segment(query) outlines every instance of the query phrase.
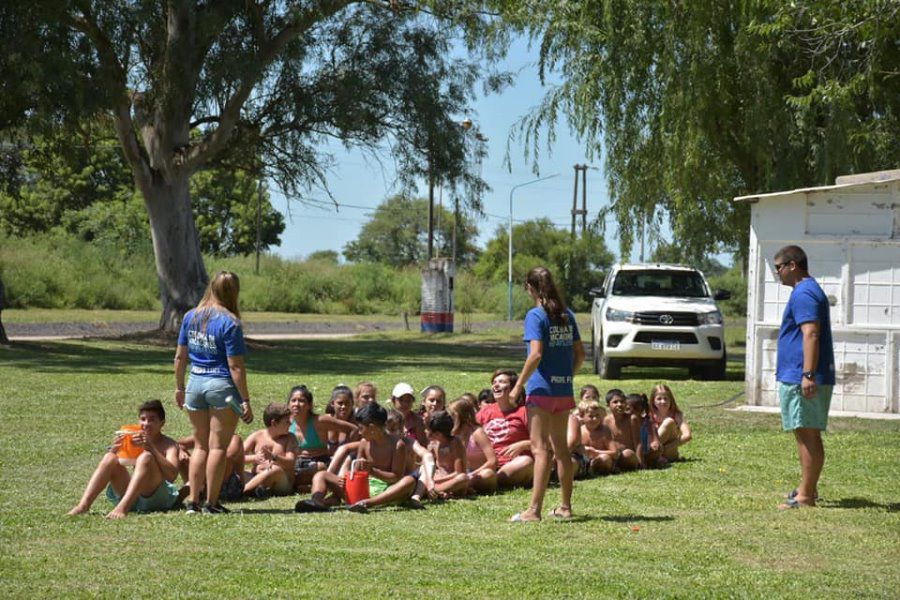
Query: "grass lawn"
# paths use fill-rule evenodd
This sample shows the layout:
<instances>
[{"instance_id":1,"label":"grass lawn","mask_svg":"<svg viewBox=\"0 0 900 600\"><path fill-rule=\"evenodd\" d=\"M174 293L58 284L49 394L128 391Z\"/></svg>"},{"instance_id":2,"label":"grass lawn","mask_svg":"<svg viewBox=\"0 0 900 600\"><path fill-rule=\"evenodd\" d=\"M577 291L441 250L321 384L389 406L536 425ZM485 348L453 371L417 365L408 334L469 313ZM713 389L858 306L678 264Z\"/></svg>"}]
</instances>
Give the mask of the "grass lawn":
<instances>
[{"instance_id":1,"label":"grass lawn","mask_svg":"<svg viewBox=\"0 0 900 600\"><path fill-rule=\"evenodd\" d=\"M341 511L324 515L296 515L292 510L296 497L232 504L238 515L187 517L181 513L134 515L119 523L101 519L111 507L102 496L87 517L66 518L117 426L136 421L135 406L148 397L160 397L171 409L166 430L172 437L190 433L186 416L173 408L172 348L110 341L22 343L0 351L0 457L0 592L5 597L73 596L144 597L559 597L898 597L900 573L900 422L833 419L825 442L828 456L819 509L777 512L774 505L794 486L798 473L792 437L781 432L778 416L733 412L715 405L735 396L743 387L739 348L730 349L729 382L694 382L679 371L625 371L631 379L615 383L627 391L648 391L663 373L693 426L695 440L684 449L687 460L665 470L626 474L576 483L576 521L520 525L505 522L511 514L527 506L528 491L430 506L422 512L388 509L361 516ZM497 366L521 366L522 346L503 331L466 336L425 336L401 332L350 339L253 343L248 359L250 387L258 414L268 401L283 401L290 386L302 382L312 386L321 409L333 384L376 381L382 401L401 378L419 389L430 383L444 383L450 397L487 386L490 372ZM575 382L610 388L585 369ZM547 503L552 506L559 494L551 488Z\"/></svg>"}]
</instances>

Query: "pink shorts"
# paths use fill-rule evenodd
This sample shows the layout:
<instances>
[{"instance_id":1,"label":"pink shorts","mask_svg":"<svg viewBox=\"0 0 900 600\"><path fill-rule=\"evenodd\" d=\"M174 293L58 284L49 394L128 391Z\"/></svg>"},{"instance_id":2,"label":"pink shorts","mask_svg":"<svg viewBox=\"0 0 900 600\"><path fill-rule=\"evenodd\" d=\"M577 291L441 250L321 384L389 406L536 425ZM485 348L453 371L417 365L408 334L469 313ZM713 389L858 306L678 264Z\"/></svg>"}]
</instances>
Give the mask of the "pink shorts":
<instances>
[{"instance_id":1,"label":"pink shorts","mask_svg":"<svg viewBox=\"0 0 900 600\"><path fill-rule=\"evenodd\" d=\"M570 411L576 407L574 397L570 396L552 396L530 395L526 397L526 408L539 408L554 414L564 412Z\"/></svg>"}]
</instances>

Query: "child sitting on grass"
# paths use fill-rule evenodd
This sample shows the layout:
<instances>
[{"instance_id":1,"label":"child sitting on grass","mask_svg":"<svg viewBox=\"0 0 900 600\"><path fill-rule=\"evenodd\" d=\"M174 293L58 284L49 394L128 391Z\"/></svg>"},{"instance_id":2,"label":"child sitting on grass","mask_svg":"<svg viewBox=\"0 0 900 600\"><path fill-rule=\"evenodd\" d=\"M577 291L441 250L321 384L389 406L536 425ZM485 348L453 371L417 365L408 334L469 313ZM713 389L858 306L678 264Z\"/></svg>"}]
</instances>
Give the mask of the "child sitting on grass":
<instances>
[{"instance_id":1,"label":"child sitting on grass","mask_svg":"<svg viewBox=\"0 0 900 600\"><path fill-rule=\"evenodd\" d=\"M422 391L421 395L422 399L422 405L420 415L426 423L429 416L436 411L446 411L446 395L444 389L438 385L430 385Z\"/></svg>"},{"instance_id":2,"label":"child sitting on grass","mask_svg":"<svg viewBox=\"0 0 900 600\"><path fill-rule=\"evenodd\" d=\"M414 491L416 479L406 473L407 457L407 442L403 438L386 434L387 410L375 403L371 403L359 409L355 415L362 438L357 447L357 469L369 472L369 486L371 498L357 503L348 507L355 512L366 512L371 507L388 504L408 499ZM331 503L326 501L326 492L331 491L335 498L345 498L343 478L329 471L321 471L314 476L312 484L312 497L307 500L299 501L294 508L298 512L324 512L331 510Z\"/></svg>"},{"instance_id":3,"label":"child sitting on grass","mask_svg":"<svg viewBox=\"0 0 900 600\"><path fill-rule=\"evenodd\" d=\"M582 458L577 464L582 465L589 475L604 475L614 473L620 452L614 440L610 428L604 423L605 411L595 396L583 394L577 408L577 419L579 423L577 442L579 446L579 454Z\"/></svg>"},{"instance_id":4,"label":"child sitting on grass","mask_svg":"<svg viewBox=\"0 0 900 600\"><path fill-rule=\"evenodd\" d=\"M470 484L466 466L466 450L460 439L453 435L454 421L450 414L442 410L432 412L425 423L429 442L427 449L416 445L416 450L422 460L421 477L426 492L431 499L445 499L455 496L465 496Z\"/></svg>"},{"instance_id":5,"label":"child sitting on grass","mask_svg":"<svg viewBox=\"0 0 900 600\"><path fill-rule=\"evenodd\" d=\"M278 403L271 403L264 410L263 417L265 428L252 433L245 442L245 461L251 464L251 471L247 475L248 479L244 487L244 493L262 499L275 495L288 495L294 491L295 463L298 451L297 439L290 433L291 419L291 412L287 405Z\"/></svg>"},{"instance_id":6,"label":"child sitting on grass","mask_svg":"<svg viewBox=\"0 0 900 600\"><path fill-rule=\"evenodd\" d=\"M640 420L639 441L638 451L642 468L664 467L667 463L666 459L662 456L661 447L656 428L649 415L650 411L648 399L645 394L634 393L627 396L626 400L630 414L638 416Z\"/></svg>"},{"instance_id":7,"label":"child sitting on grass","mask_svg":"<svg viewBox=\"0 0 900 600\"><path fill-rule=\"evenodd\" d=\"M605 399L611 414L607 415L603 422L609 428L612 438L620 452L619 456L616 462L616 467L622 471L633 470L641 467L641 459L637 451L640 440L640 420L638 416L629 414L625 394L619 389L612 389L607 392Z\"/></svg>"},{"instance_id":8,"label":"child sitting on grass","mask_svg":"<svg viewBox=\"0 0 900 600\"><path fill-rule=\"evenodd\" d=\"M526 408L510 396L511 392L516 383L518 376L514 370L497 369L492 376L492 392L494 403L484 404L477 415L477 421L483 428L490 441L498 462L498 487L505 488L527 486L532 482L533 476L534 460L532 456Z\"/></svg>"},{"instance_id":9,"label":"child sitting on grass","mask_svg":"<svg viewBox=\"0 0 900 600\"><path fill-rule=\"evenodd\" d=\"M449 405L449 413L454 421L453 435L459 437L466 450L466 460L468 472L470 489L479 493L491 493L497 490L497 471L498 462L492 446L482 427L478 424L476 407L477 401L469 394L464 394L455 401Z\"/></svg>"},{"instance_id":10,"label":"child sitting on grass","mask_svg":"<svg viewBox=\"0 0 900 600\"><path fill-rule=\"evenodd\" d=\"M391 397L392 407L404 416L404 436L408 438L410 444L414 441L423 446L427 446L427 441L425 433L424 421L420 415L413 411L413 405L415 401L415 395L414 390L410 384L402 382L394 386Z\"/></svg>"},{"instance_id":11,"label":"child sitting on grass","mask_svg":"<svg viewBox=\"0 0 900 600\"><path fill-rule=\"evenodd\" d=\"M658 429L658 435L662 448L662 454L669 462L680 460L679 447L691 441L692 437L691 430L675 400L672 390L666 384L657 384L652 390L651 394L650 415Z\"/></svg>"},{"instance_id":12,"label":"child sitting on grass","mask_svg":"<svg viewBox=\"0 0 900 600\"><path fill-rule=\"evenodd\" d=\"M165 412L160 400L150 400L140 405L138 411L141 430L137 433L118 433L94 472L79 502L68 512L69 516L86 513L105 486L108 499L116 506L105 518L114 519L125 518L130 510L143 513L170 510L178 503L178 489L174 482L178 475L179 445L172 439L162 434L161 430L165 423ZM117 454L126 435L131 435L131 443L142 448L143 452L137 457L132 475L121 463Z\"/></svg>"},{"instance_id":13,"label":"child sitting on grass","mask_svg":"<svg viewBox=\"0 0 900 600\"><path fill-rule=\"evenodd\" d=\"M370 403L377 402L377 389L374 383L366 381L358 383L354 391L354 409L359 409L364 405Z\"/></svg>"}]
</instances>

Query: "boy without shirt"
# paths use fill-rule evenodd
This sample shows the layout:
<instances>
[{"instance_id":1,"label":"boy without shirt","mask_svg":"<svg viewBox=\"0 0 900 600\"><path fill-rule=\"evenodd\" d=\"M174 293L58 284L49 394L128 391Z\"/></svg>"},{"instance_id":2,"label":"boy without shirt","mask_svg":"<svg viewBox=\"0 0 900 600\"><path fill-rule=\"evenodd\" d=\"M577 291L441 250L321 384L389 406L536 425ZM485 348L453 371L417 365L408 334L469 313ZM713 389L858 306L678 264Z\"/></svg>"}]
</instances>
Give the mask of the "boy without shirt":
<instances>
[{"instance_id":1,"label":"boy without shirt","mask_svg":"<svg viewBox=\"0 0 900 600\"><path fill-rule=\"evenodd\" d=\"M294 466L298 450L297 440L290 432L290 410L286 404L271 403L267 406L262 417L266 427L251 434L244 443L245 461L253 466L243 492L263 498L273 495L288 495L294 490Z\"/></svg>"},{"instance_id":2,"label":"boy without shirt","mask_svg":"<svg viewBox=\"0 0 900 600\"><path fill-rule=\"evenodd\" d=\"M615 469L620 450L613 438L612 431L604 421L605 411L597 400L589 399L580 401L578 408L578 419L580 423L579 434L580 452L588 462L588 471L593 474L611 474Z\"/></svg>"},{"instance_id":3,"label":"boy without shirt","mask_svg":"<svg viewBox=\"0 0 900 600\"><path fill-rule=\"evenodd\" d=\"M360 407L355 414L362 440L358 441L356 469L368 472L371 498L353 504L348 508L355 512L367 512L368 508L410 499L417 480L407 473L407 441L402 437L386 434L387 410L374 402ZM325 499L327 491L344 498L344 479L329 471L320 471L313 477L311 498L297 503L294 509L298 512L321 512L331 510Z\"/></svg>"},{"instance_id":4,"label":"boy without shirt","mask_svg":"<svg viewBox=\"0 0 900 600\"><path fill-rule=\"evenodd\" d=\"M142 512L164 511L174 508L178 501L178 489L173 483L179 474L178 467L179 448L175 441L160 432L165 422L165 412L160 400L151 400L139 405L140 432L133 434L118 434L92 475L81 499L68 514L77 515L87 512L100 492L106 487L107 496L116 506L106 517L113 519L125 518L129 511ZM133 444L145 450L137 457L132 475L120 462L117 451L121 448L125 435L131 435Z\"/></svg>"},{"instance_id":5,"label":"boy without shirt","mask_svg":"<svg viewBox=\"0 0 900 600\"><path fill-rule=\"evenodd\" d=\"M621 470L633 470L641 467L641 460L637 450L640 439L640 418L629 413L625 393L618 389L612 389L607 392L605 399L611 413L604 418L603 423L609 428L612 438L620 452L616 465Z\"/></svg>"}]
</instances>

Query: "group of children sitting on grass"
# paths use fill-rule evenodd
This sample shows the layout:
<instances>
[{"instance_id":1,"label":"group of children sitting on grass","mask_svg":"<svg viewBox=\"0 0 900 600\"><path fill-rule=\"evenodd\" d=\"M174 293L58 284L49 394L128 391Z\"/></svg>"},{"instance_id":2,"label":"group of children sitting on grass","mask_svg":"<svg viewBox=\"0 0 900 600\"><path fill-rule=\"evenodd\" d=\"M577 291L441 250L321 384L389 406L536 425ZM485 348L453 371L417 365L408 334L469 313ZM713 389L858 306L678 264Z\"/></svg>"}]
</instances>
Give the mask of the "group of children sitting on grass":
<instances>
[{"instance_id":1,"label":"group of children sitting on grass","mask_svg":"<svg viewBox=\"0 0 900 600\"><path fill-rule=\"evenodd\" d=\"M354 390L341 384L333 389L324 414L313 412L313 393L303 384L291 390L286 404L270 403L262 414L265 427L244 438L234 435L226 451L226 465L221 496L226 501L301 493L311 495L294 506L297 512L323 512L347 502L347 477L367 476L369 496L347 505L350 511L366 512L373 507L402 502L412 508L423 508L423 501L455 498L530 485L534 476L525 399L509 397L518 377L514 370L495 370L489 387L476 396L466 393L447 405L444 389L434 384L421 392L421 407L414 411L415 391L407 382L395 385L388 409L377 402L375 384L362 381ZM605 408L595 385L581 387L577 411L569 416L568 448L579 479L643 468L659 468L679 458L679 447L691 440L691 431L668 385L658 384L649 396L612 389L605 394ZM85 513L105 487L107 496L117 506L107 517L122 518L131 510L143 512L174 509L186 495L191 438L175 441L161 433L166 413L158 399L141 404L139 433L119 433L95 471L81 499L69 514ZM118 454L128 434L131 444L143 449L129 474ZM173 484L179 473L186 484L180 490Z\"/></svg>"}]
</instances>

